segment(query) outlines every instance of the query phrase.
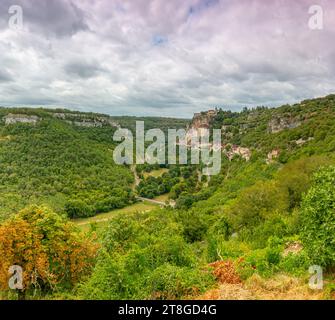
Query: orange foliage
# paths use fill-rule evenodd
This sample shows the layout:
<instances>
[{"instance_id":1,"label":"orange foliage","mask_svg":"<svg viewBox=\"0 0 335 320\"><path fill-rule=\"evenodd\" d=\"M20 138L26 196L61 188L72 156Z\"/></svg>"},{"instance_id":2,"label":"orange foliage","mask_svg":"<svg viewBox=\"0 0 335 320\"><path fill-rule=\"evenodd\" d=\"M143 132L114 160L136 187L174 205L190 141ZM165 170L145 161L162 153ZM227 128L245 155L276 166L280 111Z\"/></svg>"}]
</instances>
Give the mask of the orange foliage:
<instances>
[{"instance_id":1,"label":"orange foliage","mask_svg":"<svg viewBox=\"0 0 335 320\"><path fill-rule=\"evenodd\" d=\"M208 265L213 268L214 268L213 273L216 278L220 283L237 284L241 283L242 282L237 272L236 271L236 266L234 262L230 260L225 260L227 261L217 261L210 264Z\"/></svg>"},{"instance_id":2,"label":"orange foliage","mask_svg":"<svg viewBox=\"0 0 335 320\"><path fill-rule=\"evenodd\" d=\"M35 233L32 227L27 222L17 218L16 220L7 222L0 227L0 289L4 290L8 288L9 272L9 267L13 265L18 265L24 268L25 271L23 275L23 283L30 284L36 283L39 278L46 280L49 278L48 271L48 258L43 249L41 241L41 235Z\"/></svg>"},{"instance_id":3,"label":"orange foliage","mask_svg":"<svg viewBox=\"0 0 335 320\"><path fill-rule=\"evenodd\" d=\"M20 265L23 269L23 280L24 290L31 288L52 289L57 285L73 285L84 275L88 273L94 262L97 246L87 239L83 239L73 224L63 219L63 218L44 207L38 207L34 206L24 210L11 220L7 221L0 226L0 289L4 290L8 289L8 281L10 276L8 273L9 267L13 265Z\"/></svg>"}]
</instances>

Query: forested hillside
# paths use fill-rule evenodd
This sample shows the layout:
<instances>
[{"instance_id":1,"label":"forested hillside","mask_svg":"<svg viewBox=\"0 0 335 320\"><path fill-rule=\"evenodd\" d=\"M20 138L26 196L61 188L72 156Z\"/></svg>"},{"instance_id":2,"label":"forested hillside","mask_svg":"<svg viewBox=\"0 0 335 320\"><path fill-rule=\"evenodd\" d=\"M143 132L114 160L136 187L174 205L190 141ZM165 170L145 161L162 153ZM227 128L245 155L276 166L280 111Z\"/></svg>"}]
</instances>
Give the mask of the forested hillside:
<instances>
[{"instance_id":1,"label":"forested hillside","mask_svg":"<svg viewBox=\"0 0 335 320\"><path fill-rule=\"evenodd\" d=\"M251 110L245 109L241 113L237 113L220 111L219 112L213 124L215 128L222 128L224 132L224 142L240 145L252 149L255 156L262 152L269 152L275 149L279 150L281 155L280 162L285 162L290 155L295 154L306 154L310 155L314 153L330 152L335 150L334 141L334 110L335 95L331 95L324 98L303 101L302 103L293 105L285 105L281 107L269 109L264 107L259 107Z\"/></svg>"},{"instance_id":2,"label":"forested hillside","mask_svg":"<svg viewBox=\"0 0 335 320\"><path fill-rule=\"evenodd\" d=\"M131 188L134 179L130 168L115 165L113 161L113 151L115 144L112 139L116 128L120 126L127 128L134 129L136 120L145 120L145 126L149 129L157 126L164 129L171 126L184 127L188 121L175 119L153 118L119 117L115 118L98 114L71 112L67 110L27 109L11 109L1 108L0 116L0 221L30 204L47 204L57 212L66 212L70 218L89 216L123 207L128 204L132 203L134 199Z\"/></svg>"}]
</instances>

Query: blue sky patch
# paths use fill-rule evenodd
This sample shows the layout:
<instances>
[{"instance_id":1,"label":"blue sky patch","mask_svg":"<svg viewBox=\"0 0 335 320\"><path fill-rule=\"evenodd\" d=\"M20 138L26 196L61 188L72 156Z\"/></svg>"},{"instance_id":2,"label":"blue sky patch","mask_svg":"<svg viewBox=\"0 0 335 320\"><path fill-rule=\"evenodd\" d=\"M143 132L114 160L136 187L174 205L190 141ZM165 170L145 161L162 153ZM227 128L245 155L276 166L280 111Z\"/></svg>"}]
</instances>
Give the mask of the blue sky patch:
<instances>
[{"instance_id":1,"label":"blue sky patch","mask_svg":"<svg viewBox=\"0 0 335 320\"><path fill-rule=\"evenodd\" d=\"M165 44L168 40L167 37L160 35L154 35L152 39L152 41L153 45L158 46Z\"/></svg>"}]
</instances>

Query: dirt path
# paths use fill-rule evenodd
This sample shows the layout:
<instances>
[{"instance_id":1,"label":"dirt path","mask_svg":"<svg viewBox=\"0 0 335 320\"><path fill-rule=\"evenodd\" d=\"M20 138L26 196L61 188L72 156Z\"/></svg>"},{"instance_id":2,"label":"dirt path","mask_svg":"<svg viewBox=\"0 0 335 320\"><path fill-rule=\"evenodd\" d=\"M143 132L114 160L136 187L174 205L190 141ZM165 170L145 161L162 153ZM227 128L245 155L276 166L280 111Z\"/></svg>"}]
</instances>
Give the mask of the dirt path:
<instances>
[{"instance_id":1,"label":"dirt path","mask_svg":"<svg viewBox=\"0 0 335 320\"><path fill-rule=\"evenodd\" d=\"M163 202L157 200L151 199L140 197L136 197L138 200L145 201L155 204L157 204L161 206L166 206L166 204L167 203Z\"/></svg>"},{"instance_id":2,"label":"dirt path","mask_svg":"<svg viewBox=\"0 0 335 320\"><path fill-rule=\"evenodd\" d=\"M136 169L136 165L132 165L131 167L131 171L132 171L134 175L134 179L133 190L135 191L136 188L139 184L141 180L140 179L137 174Z\"/></svg>"}]
</instances>

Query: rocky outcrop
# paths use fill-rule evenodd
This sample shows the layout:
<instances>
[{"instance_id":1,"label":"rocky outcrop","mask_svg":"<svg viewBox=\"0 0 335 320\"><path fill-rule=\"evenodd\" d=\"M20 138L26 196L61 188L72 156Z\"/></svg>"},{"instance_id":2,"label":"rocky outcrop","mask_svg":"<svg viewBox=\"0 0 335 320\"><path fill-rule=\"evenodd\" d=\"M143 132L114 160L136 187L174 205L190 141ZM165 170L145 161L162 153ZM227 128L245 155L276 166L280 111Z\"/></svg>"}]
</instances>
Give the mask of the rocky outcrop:
<instances>
[{"instance_id":1,"label":"rocky outcrop","mask_svg":"<svg viewBox=\"0 0 335 320\"><path fill-rule=\"evenodd\" d=\"M24 123L31 124L35 125L40 119L39 117L33 115L17 114L9 114L3 118L4 121L6 125L14 124L19 123Z\"/></svg>"},{"instance_id":2,"label":"rocky outcrop","mask_svg":"<svg viewBox=\"0 0 335 320\"><path fill-rule=\"evenodd\" d=\"M251 157L251 150L248 148L242 147L235 145L229 145L225 147L225 153L230 161L232 160L235 155L237 155L241 157L247 161L249 161Z\"/></svg>"},{"instance_id":3,"label":"rocky outcrop","mask_svg":"<svg viewBox=\"0 0 335 320\"><path fill-rule=\"evenodd\" d=\"M209 129L212 121L215 117L217 115L217 111L215 110L207 110L209 111L199 113L195 113L191 123L189 127L189 129L196 129L205 128Z\"/></svg>"},{"instance_id":4,"label":"rocky outcrop","mask_svg":"<svg viewBox=\"0 0 335 320\"><path fill-rule=\"evenodd\" d=\"M268 124L268 131L271 133L277 133L282 131L286 129L293 129L300 126L301 125L301 121L292 117L288 116L287 117L283 117L281 118L277 117L272 119Z\"/></svg>"},{"instance_id":5,"label":"rocky outcrop","mask_svg":"<svg viewBox=\"0 0 335 320\"><path fill-rule=\"evenodd\" d=\"M315 139L312 137L310 137L306 140L301 138L295 141L295 143L299 146L301 146L306 143Z\"/></svg>"},{"instance_id":6,"label":"rocky outcrop","mask_svg":"<svg viewBox=\"0 0 335 320\"><path fill-rule=\"evenodd\" d=\"M118 128L121 126L116 122L111 119L107 116L95 116L93 117L89 115L80 114L72 113L53 113L53 117L63 120L64 120L68 123L76 126L85 127L101 127L107 125Z\"/></svg>"},{"instance_id":7,"label":"rocky outcrop","mask_svg":"<svg viewBox=\"0 0 335 320\"><path fill-rule=\"evenodd\" d=\"M302 251L303 249L303 247L301 243L297 241L293 241L295 242L290 242L286 243L286 246L282 254L283 257L285 257L291 254L294 255L295 255Z\"/></svg>"},{"instance_id":8,"label":"rocky outcrop","mask_svg":"<svg viewBox=\"0 0 335 320\"><path fill-rule=\"evenodd\" d=\"M186 144L190 147L192 143L192 137L197 137L198 139L203 136L204 136L207 130L211 129L213 121L217 114L217 110L211 110L195 114L190 124L187 129L186 138ZM247 161L249 161L251 157L251 151L249 148L243 147L237 145L225 144L213 144L211 143L207 144L203 143L199 143L198 148L209 147L210 149L215 151L222 150L222 153L226 155L230 161L233 159L236 154ZM229 125L225 125L221 128L224 135L226 135L226 131L229 129ZM178 145L183 144L181 143L177 143Z\"/></svg>"},{"instance_id":9,"label":"rocky outcrop","mask_svg":"<svg viewBox=\"0 0 335 320\"><path fill-rule=\"evenodd\" d=\"M53 113L53 117L64 120L66 119L66 117L65 113Z\"/></svg>"},{"instance_id":10,"label":"rocky outcrop","mask_svg":"<svg viewBox=\"0 0 335 320\"><path fill-rule=\"evenodd\" d=\"M272 150L272 151L268 153L266 163L267 161L267 164L273 163L275 159L277 159L278 158L280 154L280 150L279 149L276 149Z\"/></svg>"},{"instance_id":11,"label":"rocky outcrop","mask_svg":"<svg viewBox=\"0 0 335 320\"><path fill-rule=\"evenodd\" d=\"M195 113L193 118L190 124L187 129L187 140L188 142L193 138L191 137L196 136L200 137L205 135L207 129L210 129L212 122L217 114L217 110L207 110L209 111L199 113Z\"/></svg>"}]
</instances>

